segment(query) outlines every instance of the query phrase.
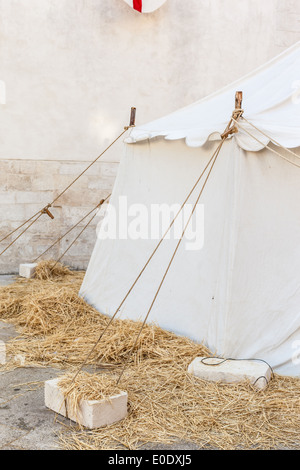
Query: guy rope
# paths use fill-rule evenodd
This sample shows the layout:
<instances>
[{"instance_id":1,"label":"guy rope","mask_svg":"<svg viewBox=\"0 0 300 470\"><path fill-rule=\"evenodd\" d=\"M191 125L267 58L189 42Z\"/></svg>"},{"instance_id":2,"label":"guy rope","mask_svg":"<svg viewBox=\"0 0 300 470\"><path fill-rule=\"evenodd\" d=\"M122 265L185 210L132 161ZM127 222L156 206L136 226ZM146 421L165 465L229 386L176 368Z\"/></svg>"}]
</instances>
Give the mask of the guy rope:
<instances>
[{"instance_id":1,"label":"guy rope","mask_svg":"<svg viewBox=\"0 0 300 470\"><path fill-rule=\"evenodd\" d=\"M109 194L105 199L101 199L101 201L91 210L66 232L61 236L49 247L34 260L33 263L35 263L43 256L52 248L64 238L72 231L82 222L90 215L94 212L96 212L95 213L84 226L82 229L72 242L58 259L56 260L54 265L52 266L51 271L52 271L57 264L57 263L61 261L61 260L74 244L85 230L87 229L90 224L94 219L98 213L98 209L100 209L103 204L110 198L111 194Z\"/></svg>"},{"instance_id":2,"label":"guy rope","mask_svg":"<svg viewBox=\"0 0 300 470\"><path fill-rule=\"evenodd\" d=\"M274 149L267 144L268 145L265 144L251 133L242 126L234 119L233 120L241 130L247 134L252 138L255 140L264 147L271 151L273 153L277 155L284 160L289 163L299 168L300 168L300 164L298 164L290 160ZM284 150L299 159L300 157L300 156L296 154L296 153L285 147L280 144L271 137L269 136L264 132L259 129L249 121L247 119L243 118L242 119L259 132L264 136L268 138L269 142L272 142L278 146L283 150Z\"/></svg>"}]
</instances>

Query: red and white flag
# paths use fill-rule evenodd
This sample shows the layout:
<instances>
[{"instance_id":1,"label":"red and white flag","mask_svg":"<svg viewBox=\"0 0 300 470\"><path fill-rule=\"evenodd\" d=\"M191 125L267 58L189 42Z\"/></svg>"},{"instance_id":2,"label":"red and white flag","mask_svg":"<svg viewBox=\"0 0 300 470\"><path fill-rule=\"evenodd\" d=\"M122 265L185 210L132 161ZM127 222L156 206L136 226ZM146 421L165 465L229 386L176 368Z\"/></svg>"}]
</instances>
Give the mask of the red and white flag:
<instances>
[{"instance_id":1,"label":"red and white flag","mask_svg":"<svg viewBox=\"0 0 300 470\"><path fill-rule=\"evenodd\" d=\"M150 13L156 10L162 6L165 2L167 0L125 0L125 2L135 10L142 13Z\"/></svg>"}]
</instances>

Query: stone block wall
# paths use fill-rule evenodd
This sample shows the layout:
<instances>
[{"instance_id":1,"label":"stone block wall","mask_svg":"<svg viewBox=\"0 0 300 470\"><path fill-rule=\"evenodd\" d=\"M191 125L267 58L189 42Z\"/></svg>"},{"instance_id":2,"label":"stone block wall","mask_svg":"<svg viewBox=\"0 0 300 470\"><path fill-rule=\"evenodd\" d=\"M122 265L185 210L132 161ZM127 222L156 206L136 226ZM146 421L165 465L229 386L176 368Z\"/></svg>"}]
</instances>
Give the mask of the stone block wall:
<instances>
[{"instance_id":1,"label":"stone block wall","mask_svg":"<svg viewBox=\"0 0 300 470\"><path fill-rule=\"evenodd\" d=\"M27 232L8 249L0 258L0 274L17 272L19 263L31 262L52 244L57 239L74 225L111 192L119 163L98 161L52 206L51 211L55 217L52 221L47 215L42 215L40 219L29 228ZM50 202L89 165L89 162L8 160L0 160L0 239L13 230ZM85 269L87 265L96 240L96 226L100 219L96 217L75 243L62 261L66 264L77 269ZM68 235L47 253L47 258L58 258L71 243L92 215L82 222ZM0 244L0 252L6 248L9 244L23 229L14 234Z\"/></svg>"}]
</instances>

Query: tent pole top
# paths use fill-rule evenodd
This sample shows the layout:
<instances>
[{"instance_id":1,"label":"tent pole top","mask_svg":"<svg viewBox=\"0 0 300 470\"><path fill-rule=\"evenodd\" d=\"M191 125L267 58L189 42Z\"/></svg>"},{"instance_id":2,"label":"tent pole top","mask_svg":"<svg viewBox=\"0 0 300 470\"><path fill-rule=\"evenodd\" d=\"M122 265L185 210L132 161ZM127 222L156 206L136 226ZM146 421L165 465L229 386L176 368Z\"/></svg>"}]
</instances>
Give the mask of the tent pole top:
<instances>
[{"instance_id":1,"label":"tent pole top","mask_svg":"<svg viewBox=\"0 0 300 470\"><path fill-rule=\"evenodd\" d=\"M129 126L124 127L125 130L128 130L130 128L135 127L136 112L136 108L135 107L131 107L130 121Z\"/></svg>"},{"instance_id":2,"label":"tent pole top","mask_svg":"<svg viewBox=\"0 0 300 470\"><path fill-rule=\"evenodd\" d=\"M223 134L222 133L220 138L225 139L230 135L238 132L238 128L233 124L233 121L237 121L238 120L242 117L243 113L244 112L242 108L243 92L241 91L236 91L235 96L235 108L232 114L232 118L226 129Z\"/></svg>"},{"instance_id":3,"label":"tent pole top","mask_svg":"<svg viewBox=\"0 0 300 470\"><path fill-rule=\"evenodd\" d=\"M241 91L236 91L235 96L235 111L241 110L242 108L243 92Z\"/></svg>"},{"instance_id":4,"label":"tent pole top","mask_svg":"<svg viewBox=\"0 0 300 470\"><path fill-rule=\"evenodd\" d=\"M236 120L240 119L242 117L244 110L242 109L243 93L242 91L236 91L235 96L235 109L232 114L232 118Z\"/></svg>"}]
</instances>

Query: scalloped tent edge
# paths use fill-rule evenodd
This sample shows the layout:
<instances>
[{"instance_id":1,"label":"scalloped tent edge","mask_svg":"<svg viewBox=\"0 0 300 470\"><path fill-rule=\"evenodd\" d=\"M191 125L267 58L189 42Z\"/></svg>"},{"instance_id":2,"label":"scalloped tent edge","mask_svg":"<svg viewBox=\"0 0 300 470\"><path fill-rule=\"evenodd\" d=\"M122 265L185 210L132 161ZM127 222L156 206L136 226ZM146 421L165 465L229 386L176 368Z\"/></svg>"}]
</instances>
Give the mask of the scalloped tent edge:
<instances>
[{"instance_id":1,"label":"scalloped tent edge","mask_svg":"<svg viewBox=\"0 0 300 470\"><path fill-rule=\"evenodd\" d=\"M201 147L213 136L220 135L223 131L231 116L234 106L234 97L237 90L243 90L243 105L245 117L265 133L285 147L290 148L300 147L300 85L299 81L300 59L300 41L293 46L254 71L220 90L192 104L166 116L133 129L125 142L129 144L157 137L163 137L167 140L175 140L184 139L186 144L191 147ZM261 146L241 129L240 133L234 137L240 147L245 150L254 151L260 150L270 142L264 138ZM255 131L255 136L259 138L259 134Z\"/></svg>"}]
</instances>

